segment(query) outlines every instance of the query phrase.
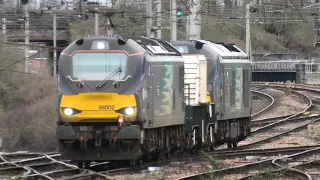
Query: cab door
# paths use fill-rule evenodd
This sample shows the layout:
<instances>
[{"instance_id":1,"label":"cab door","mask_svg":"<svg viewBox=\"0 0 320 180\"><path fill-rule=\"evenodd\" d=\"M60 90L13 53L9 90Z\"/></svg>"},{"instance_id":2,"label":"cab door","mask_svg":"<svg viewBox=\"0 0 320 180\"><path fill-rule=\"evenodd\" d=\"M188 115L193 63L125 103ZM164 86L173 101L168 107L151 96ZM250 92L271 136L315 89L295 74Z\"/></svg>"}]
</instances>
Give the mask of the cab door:
<instances>
[{"instance_id":1,"label":"cab door","mask_svg":"<svg viewBox=\"0 0 320 180\"><path fill-rule=\"evenodd\" d=\"M153 75L151 66L152 66L150 62L148 65L147 78L148 76L147 89L147 125L149 128L152 124L154 120L154 113L153 108L154 110L153 97Z\"/></svg>"}]
</instances>

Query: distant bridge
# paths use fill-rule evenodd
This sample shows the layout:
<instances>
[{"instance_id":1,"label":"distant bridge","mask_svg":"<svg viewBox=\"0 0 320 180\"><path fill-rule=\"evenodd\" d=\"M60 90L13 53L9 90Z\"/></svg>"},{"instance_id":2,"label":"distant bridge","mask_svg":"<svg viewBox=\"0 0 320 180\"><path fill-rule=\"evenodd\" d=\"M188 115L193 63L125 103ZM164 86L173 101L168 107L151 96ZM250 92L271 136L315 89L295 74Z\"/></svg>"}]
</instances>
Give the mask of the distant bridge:
<instances>
[{"instance_id":1,"label":"distant bridge","mask_svg":"<svg viewBox=\"0 0 320 180\"><path fill-rule=\"evenodd\" d=\"M252 62L251 66L252 70L252 81L264 81L273 82L282 81L284 82L288 80L292 82L312 84L320 84L320 63L308 60L282 60L278 61L256 61Z\"/></svg>"}]
</instances>

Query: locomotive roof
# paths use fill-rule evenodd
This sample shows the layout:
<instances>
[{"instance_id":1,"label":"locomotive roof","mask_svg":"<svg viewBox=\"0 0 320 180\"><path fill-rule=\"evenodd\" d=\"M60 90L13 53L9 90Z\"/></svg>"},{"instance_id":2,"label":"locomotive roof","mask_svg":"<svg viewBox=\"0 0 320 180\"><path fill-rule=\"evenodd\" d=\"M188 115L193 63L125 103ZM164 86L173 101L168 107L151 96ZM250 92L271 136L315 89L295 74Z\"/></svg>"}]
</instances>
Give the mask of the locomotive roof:
<instances>
[{"instance_id":1,"label":"locomotive roof","mask_svg":"<svg viewBox=\"0 0 320 180\"><path fill-rule=\"evenodd\" d=\"M141 36L142 37L138 37L132 38L134 40L141 46L151 55L168 55L181 56L181 53L177 50L169 43L160 39L153 38L149 38Z\"/></svg>"},{"instance_id":2,"label":"locomotive roof","mask_svg":"<svg viewBox=\"0 0 320 180\"><path fill-rule=\"evenodd\" d=\"M214 42L206 40L183 40L181 41L170 41L170 43L172 43L176 45L180 44L181 45L194 45L195 48L199 50L202 49L204 44L207 44L209 48L213 49L215 53L216 53L225 58L231 58L229 59L239 58L243 59L244 58L248 58L248 55L235 45L233 44L229 44L221 42Z\"/></svg>"},{"instance_id":3,"label":"locomotive roof","mask_svg":"<svg viewBox=\"0 0 320 180\"><path fill-rule=\"evenodd\" d=\"M151 55L154 56L181 56L181 53L177 50L169 43L160 39L151 38L143 37L144 36L136 37L129 37L125 38L121 36L116 35L112 36L104 36L98 35L100 36L88 36L83 38L76 41L76 44L81 45L83 42L83 40L95 41L96 40L106 40L108 43L113 44L111 43L116 43L119 45L124 45L129 41L134 41L143 48Z\"/></svg>"}]
</instances>

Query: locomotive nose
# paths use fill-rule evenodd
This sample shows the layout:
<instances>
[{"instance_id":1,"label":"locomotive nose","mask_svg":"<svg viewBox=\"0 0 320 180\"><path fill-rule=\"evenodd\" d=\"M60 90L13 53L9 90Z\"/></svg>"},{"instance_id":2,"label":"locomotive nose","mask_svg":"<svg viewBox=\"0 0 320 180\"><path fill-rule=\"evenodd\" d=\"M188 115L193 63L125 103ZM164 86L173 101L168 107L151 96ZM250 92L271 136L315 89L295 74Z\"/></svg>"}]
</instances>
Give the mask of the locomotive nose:
<instances>
[{"instance_id":1,"label":"locomotive nose","mask_svg":"<svg viewBox=\"0 0 320 180\"><path fill-rule=\"evenodd\" d=\"M126 120L130 122L135 121L136 115L136 103L135 99L133 95L120 95L116 93L85 93L75 96L64 96L61 101L60 110L61 119L70 122L91 122L100 121L117 122L119 116L124 116Z\"/></svg>"}]
</instances>

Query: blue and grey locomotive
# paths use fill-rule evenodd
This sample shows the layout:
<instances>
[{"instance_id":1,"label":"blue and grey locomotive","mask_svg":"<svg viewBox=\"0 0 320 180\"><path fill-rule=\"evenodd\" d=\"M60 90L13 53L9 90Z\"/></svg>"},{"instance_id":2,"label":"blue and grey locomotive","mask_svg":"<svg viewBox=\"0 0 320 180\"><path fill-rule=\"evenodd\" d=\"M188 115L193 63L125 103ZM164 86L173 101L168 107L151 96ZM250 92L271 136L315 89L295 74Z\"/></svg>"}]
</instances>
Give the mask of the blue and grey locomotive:
<instances>
[{"instance_id":1,"label":"blue and grey locomotive","mask_svg":"<svg viewBox=\"0 0 320 180\"><path fill-rule=\"evenodd\" d=\"M91 161L107 161L111 162L124 161L135 163L140 161L144 155L156 154L182 149L186 143L184 130L185 118L183 91L183 80L184 62L180 53L169 43L159 40L142 37L138 39L125 39L118 36L110 37L101 36L97 37L88 37L77 40L64 49L60 56L59 61L58 87L59 97L58 113L59 117L56 135L59 142L59 150L64 158L77 161L79 167L89 167Z\"/></svg>"},{"instance_id":2,"label":"blue and grey locomotive","mask_svg":"<svg viewBox=\"0 0 320 180\"><path fill-rule=\"evenodd\" d=\"M200 54L205 56L207 60L207 90L210 96L212 102L211 106L215 108L211 108L213 113L213 129L206 133L214 137L215 144L227 143L229 148L237 146L238 142L245 139L250 133L251 109L251 64L247 54L233 44L219 43L203 40L188 40L184 41L171 41L170 43L180 52L185 56L189 54ZM213 131L213 135L209 133Z\"/></svg>"}]
</instances>

